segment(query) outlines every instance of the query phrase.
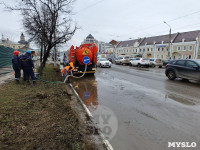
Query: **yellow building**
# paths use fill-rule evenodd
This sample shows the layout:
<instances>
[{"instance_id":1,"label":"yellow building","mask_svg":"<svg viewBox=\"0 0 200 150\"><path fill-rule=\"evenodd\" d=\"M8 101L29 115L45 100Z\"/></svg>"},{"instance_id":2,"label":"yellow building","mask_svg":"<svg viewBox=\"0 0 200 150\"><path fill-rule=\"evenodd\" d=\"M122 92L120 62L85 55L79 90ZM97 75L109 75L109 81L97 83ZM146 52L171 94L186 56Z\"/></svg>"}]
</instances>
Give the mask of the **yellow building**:
<instances>
[{"instance_id":1,"label":"yellow building","mask_svg":"<svg viewBox=\"0 0 200 150\"><path fill-rule=\"evenodd\" d=\"M20 41L16 42L11 41L7 38L3 37L5 36L3 34L2 37L0 40L0 45L3 46L11 48L20 50L24 50L29 49L29 42L25 41L25 37L23 33L22 33L20 37Z\"/></svg>"}]
</instances>

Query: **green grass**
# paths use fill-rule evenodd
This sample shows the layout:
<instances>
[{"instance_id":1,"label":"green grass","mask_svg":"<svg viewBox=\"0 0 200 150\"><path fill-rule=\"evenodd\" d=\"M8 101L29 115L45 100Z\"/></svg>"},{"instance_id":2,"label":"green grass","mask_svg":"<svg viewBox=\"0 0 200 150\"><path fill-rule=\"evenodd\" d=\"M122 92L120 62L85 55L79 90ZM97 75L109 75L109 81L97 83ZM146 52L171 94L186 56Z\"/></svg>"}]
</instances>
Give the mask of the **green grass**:
<instances>
[{"instance_id":1,"label":"green grass","mask_svg":"<svg viewBox=\"0 0 200 150\"><path fill-rule=\"evenodd\" d=\"M77 116L74 112L70 105L70 96L67 92L65 84L53 84L45 83L38 81L36 85L28 85L21 80L19 86L14 81L0 86L0 149L44 149L94 149L92 145L86 143L84 139L84 130ZM61 78L59 69L55 69L52 65L47 65L44 69L42 79L50 81L61 81Z\"/></svg>"}]
</instances>

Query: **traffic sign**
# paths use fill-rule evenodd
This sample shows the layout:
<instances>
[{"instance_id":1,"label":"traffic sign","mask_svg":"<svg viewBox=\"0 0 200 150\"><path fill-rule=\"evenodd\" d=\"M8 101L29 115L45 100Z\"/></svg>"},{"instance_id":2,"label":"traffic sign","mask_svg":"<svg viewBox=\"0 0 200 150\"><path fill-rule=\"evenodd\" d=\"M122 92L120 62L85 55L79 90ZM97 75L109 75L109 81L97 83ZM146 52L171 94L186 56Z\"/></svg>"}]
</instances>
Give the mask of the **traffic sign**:
<instances>
[{"instance_id":1,"label":"traffic sign","mask_svg":"<svg viewBox=\"0 0 200 150\"><path fill-rule=\"evenodd\" d=\"M88 56L84 56L83 58L83 62L84 64L88 64L90 61L89 57Z\"/></svg>"}]
</instances>

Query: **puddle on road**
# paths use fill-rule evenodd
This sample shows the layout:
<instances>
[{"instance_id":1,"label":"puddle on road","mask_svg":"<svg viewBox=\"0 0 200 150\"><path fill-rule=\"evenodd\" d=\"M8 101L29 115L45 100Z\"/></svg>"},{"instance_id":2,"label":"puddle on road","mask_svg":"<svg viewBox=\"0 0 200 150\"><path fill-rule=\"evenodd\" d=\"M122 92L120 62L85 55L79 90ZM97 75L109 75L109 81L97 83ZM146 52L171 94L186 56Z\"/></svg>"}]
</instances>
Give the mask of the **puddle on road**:
<instances>
[{"instance_id":1,"label":"puddle on road","mask_svg":"<svg viewBox=\"0 0 200 150\"><path fill-rule=\"evenodd\" d=\"M87 75L83 78L79 79L72 79L72 84L76 90L80 97L89 109L94 111L95 110L96 110L98 106L97 91L97 81L95 80L95 76L93 75Z\"/></svg>"},{"instance_id":2,"label":"puddle on road","mask_svg":"<svg viewBox=\"0 0 200 150\"><path fill-rule=\"evenodd\" d=\"M166 94L166 99L169 99L177 102L180 103L187 105L191 105L192 106L197 104L194 102L194 100L188 98L176 96L172 94L168 94L167 96Z\"/></svg>"}]
</instances>

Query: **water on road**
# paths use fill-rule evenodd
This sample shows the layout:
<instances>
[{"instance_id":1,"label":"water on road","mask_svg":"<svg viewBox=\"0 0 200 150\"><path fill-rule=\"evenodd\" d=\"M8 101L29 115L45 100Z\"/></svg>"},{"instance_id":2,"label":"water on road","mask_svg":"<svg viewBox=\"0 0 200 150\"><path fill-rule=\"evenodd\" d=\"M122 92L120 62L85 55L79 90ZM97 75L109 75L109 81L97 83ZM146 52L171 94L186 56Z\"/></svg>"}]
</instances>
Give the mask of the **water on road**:
<instances>
[{"instance_id":1,"label":"water on road","mask_svg":"<svg viewBox=\"0 0 200 150\"><path fill-rule=\"evenodd\" d=\"M112 68L99 68L95 76L88 76L83 79L72 81L73 85L84 102L93 114L98 110L98 106L105 106L114 112L115 116L118 120L117 124L112 124L111 128L115 129L115 125L117 126L117 132L113 131L115 135L109 140L115 150L163 150L168 149L168 142L197 142L197 148L188 148L191 149L199 149L200 145L200 120L200 85L197 83L185 82L180 80L170 81L165 77L164 69L152 68L143 68L138 69L134 67L113 65Z\"/></svg>"}]
</instances>

